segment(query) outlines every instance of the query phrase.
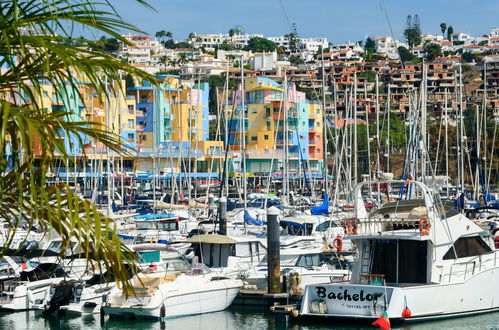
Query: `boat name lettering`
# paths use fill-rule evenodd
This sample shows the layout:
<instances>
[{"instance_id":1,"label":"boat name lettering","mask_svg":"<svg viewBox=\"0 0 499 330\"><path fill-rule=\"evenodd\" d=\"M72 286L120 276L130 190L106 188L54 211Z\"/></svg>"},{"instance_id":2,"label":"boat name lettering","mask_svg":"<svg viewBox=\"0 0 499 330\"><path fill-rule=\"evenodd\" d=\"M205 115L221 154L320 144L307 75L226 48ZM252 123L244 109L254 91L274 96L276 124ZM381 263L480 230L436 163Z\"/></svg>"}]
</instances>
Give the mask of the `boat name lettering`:
<instances>
[{"instance_id":1,"label":"boat name lettering","mask_svg":"<svg viewBox=\"0 0 499 330\"><path fill-rule=\"evenodd\" d=\"M360 290L360 293L350 294L346 288L343 292L336 293L338 292L329 292L328 294L326 288L322 286L318 286L314 289L316 289L316 293L319 298L326 298L333 300L356 301L373 301L383 293L365 294L364 290Z\"/></svg>"}]
</instances>

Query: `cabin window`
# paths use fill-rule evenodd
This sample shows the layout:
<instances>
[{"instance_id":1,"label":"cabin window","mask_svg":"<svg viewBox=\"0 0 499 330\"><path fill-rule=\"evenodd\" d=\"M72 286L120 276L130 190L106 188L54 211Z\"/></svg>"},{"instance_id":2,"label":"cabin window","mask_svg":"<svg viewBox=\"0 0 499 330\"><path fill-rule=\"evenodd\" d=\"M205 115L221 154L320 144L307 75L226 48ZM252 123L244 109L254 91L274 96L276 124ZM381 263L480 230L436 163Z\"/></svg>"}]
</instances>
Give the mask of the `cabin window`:
<instances>
[{"instance_id":1,"label":"cabin window","mask_svg":"<svg viewBox=\"0 0 499 330\"><path fill-rule=\"evenodd\" d=\"M315 231L320 232L328 231L326 230L331 227L331 221L327 221L320 224L316 227ZM333 226L334 228L334 225Z\"/></svg>"},{"instance_id":2,"label":"cabin window","mask_svg":"<svg viewBox=\"0 0 499 330\"><path fill-rule=\"evenodd\" d=\"M315 254L311 255L301 255L298 261L297 264L298 267L310 268L319 266L321 262L321 259L319 254Z\"/></svg>"},{"instance_id":3,"label":"cabin window","mask_svg":"<svg viewBox=\"0 0 499 330\"><path fill-rule=\"evenodd\" d=\"M491 252L491 248L478 236L471 237L462 237L457 240L454 244L446 253L443 258L445 260L452 259L456 259L456 255L457 253L457 258L461 258L481 255L486 253Z\"/></svg>"}]
</instances>

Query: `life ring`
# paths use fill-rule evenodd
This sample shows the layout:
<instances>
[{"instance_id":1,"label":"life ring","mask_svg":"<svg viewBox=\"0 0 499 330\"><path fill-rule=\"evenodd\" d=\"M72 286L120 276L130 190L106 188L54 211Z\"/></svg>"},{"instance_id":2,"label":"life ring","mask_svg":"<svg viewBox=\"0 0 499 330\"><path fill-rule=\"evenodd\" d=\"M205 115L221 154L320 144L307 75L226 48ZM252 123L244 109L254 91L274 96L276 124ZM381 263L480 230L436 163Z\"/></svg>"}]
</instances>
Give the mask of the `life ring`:
<instances>
[{"instance_id":1,"label":"life ring","mask_svg":"<svg viewBox=\"0 0 499 330\"><path fill-rule=\"evenodd\" d=\"M428 219L424 218L426 219L421 219L419 222L419 226L420 234L423 236L427 236L431 227L431 225Z\"/></svg>"},{"instance_id":2,"label":"life ring","mask_svg":"<svg viewBox=\"0 0 499 330\"><path fill-rule=\"evenodd\" d=\"M332 244L335 249L339 252L342 252L343 240L341 236L339 235L333 240Z\"/></svg>"},{"instance_id":3,"label":"life ring","mask_svg":"<svg viewBox=\"0 0 499 330\"><path fill-rule=\"evenodd\" d=\"M356 219L354 218L352 218L348 220L347 227L347 234L350 235L356 235L357 233L358 225L357 227Z\"/></svg>"}]
</instances>

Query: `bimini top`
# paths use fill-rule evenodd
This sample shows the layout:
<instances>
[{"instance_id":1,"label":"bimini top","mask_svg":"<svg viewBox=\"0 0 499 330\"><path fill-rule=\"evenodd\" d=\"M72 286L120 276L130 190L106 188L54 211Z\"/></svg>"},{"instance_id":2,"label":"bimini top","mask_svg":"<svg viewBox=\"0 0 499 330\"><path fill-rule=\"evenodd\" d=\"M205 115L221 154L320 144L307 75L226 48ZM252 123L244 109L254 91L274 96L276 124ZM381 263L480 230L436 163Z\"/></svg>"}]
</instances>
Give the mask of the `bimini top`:
<instances>
[{"instance_id":1,"label":"bimini top","mask_svg":"<svg viewBox=\"0 0 499 330\"><path fill-rule=\"evenodd\" d=\"M203 234L201 235L195 235L185 240L184 242L189 243L196 243L215 244L232 244L237 243L237 241L230 237L224 235L208 234Z\"/></svg>"}]
</instances>

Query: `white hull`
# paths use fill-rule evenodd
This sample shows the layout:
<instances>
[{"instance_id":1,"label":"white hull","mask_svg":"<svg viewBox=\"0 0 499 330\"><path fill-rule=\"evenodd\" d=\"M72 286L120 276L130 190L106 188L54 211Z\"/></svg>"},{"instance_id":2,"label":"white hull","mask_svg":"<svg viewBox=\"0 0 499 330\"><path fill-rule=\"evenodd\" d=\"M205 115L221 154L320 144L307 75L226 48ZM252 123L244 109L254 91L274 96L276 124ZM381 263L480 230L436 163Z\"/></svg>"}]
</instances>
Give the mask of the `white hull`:
<instances>
[{"instance_id":1,"label":"white hull","mask_svg":"<svg viewBox=\"0 0 499 330\"><path fill-rule=\"evenodd\" d=\"M313 285L306 288L301 311L301 315L310 316L333 317L365 319L376 319L386 310L389 318L407 321L416 321L474 314L492 311L499 309L499 268L493 268L479 273L465 281L458 283L430 284L399 287L351 284L333 284ZM327 307L326 313L318 312L310 307L313 301L317 302L324 301ZM401 316L406 303L412 314L410 318L405 319ZM374 293L380 295L377 299L372 298ZM385 298L388 306L385 309Z\"/></svg>"},{"instance_id":2,"label":"white hull","mask_svg":"<svg viewBox=\"0 0 499 330\"><path fill-rule=\"evenodd\" d=\"M129 298L129 302L128 306L117 307L104 307L104 311L112 317L127 317L161 318L161 307L164 303L166 314L165 318L172 318L200 314L220 311L226 309L233 301L239 292L240 286L234 287L222 287L218 289L188 293L182 293L181 291L177 294L170 295L163 300L160 300L152 306L135 307L130 304L139 303L138 299L133 297Z\"/></svg>"},{"instance_id":3,"label":"white hull","mask_svg":"<svg viewBox=\"0 0 499 330\"><path fill-rule=\"evenodd\" d=\"M49 286L62 280L62 278L52 278L23 284L16 287L13 292L2 292L2 297L0 297L0 309L6 310L17 311L32 309L36 309L35 302L43 299Z\"/></svg>"}]
</instances>

